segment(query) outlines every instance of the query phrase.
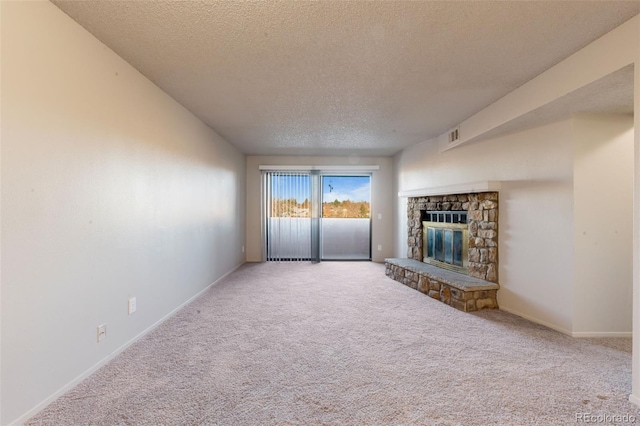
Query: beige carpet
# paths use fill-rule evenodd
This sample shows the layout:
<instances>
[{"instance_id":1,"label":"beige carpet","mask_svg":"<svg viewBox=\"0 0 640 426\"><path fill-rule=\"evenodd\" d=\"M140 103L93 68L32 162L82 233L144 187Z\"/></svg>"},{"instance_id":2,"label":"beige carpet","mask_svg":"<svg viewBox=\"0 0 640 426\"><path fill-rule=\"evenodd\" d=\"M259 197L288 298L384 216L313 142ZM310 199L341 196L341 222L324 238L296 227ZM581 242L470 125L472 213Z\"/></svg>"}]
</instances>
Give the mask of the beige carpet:
<instances>
[{"instance_id":1,"label":"beige carpet","mask_svg":"<svg viewBox=\"0 0 640 426\"><path fill-rule=\"evenodd\" d=\"M74 425L396 425L547 425L574 424L577 412L608 417L629 414L640 420L640 411L627 401L631 388L631 339L574 339L500 311L464 314L385 277L383 265L366 262L326 262L318 264L273 263L245 265L32 419L29 424Z\"/></svg>"}]
</instances>

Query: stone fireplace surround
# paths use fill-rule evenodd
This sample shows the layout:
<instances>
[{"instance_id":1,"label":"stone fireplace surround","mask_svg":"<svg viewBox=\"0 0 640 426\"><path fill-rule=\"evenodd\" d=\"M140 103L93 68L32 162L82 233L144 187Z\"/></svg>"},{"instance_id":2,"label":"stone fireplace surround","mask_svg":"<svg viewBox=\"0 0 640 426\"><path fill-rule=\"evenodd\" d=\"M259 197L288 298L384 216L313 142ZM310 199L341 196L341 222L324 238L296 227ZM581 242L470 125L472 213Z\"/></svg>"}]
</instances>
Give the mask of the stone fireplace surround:
<instances>
[{"instance_id":1,"label":"stone fireplace surround","mask_svg":"<svg viewBox=\"0 0 640 426\"><path fill-rule=\"evenodd\" d=\"M408 247L407 258L423 261L423 244L422 211L468 211L469 248L467 269L469 276L496 283L498 282L498 192L493 192L467 194L415 197L409 198L407 210L408 216Z\"/></svg>"},{"instance_id":2,"label":"stone fireplace surround","mask_svg":"<svg viewBox=\"0 0 640 426\"><path fill-rule=\"evenodd\" d=\"M463 311L474 311L487 308L491 309L498 308L497 300L498 280L498 203L499 199L497 191L487 191L445 195L429 195L409 197L407 205L408 242L407 259L386 259L386 275L430 296ZM423 232L422 219L424 211L468 211L469 245L467 275L446 270L423 262Z\"/></svg>"}]
</instances>

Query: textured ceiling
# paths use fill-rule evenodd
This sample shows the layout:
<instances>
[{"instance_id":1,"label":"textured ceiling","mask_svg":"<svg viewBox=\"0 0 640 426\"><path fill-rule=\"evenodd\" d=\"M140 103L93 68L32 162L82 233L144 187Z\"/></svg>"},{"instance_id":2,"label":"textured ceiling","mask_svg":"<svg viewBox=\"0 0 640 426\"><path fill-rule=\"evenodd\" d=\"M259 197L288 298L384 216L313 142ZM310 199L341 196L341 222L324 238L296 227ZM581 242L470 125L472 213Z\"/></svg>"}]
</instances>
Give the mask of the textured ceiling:
<instances>
[{"instance_id":1,"label":"textured ceiling","mask_svg":"<svg viewBox=\"0 0 640 426\"><path fill-rule=\"evenodd\" d=\"M249 155L392 155L403 148L436 137L640 12L640 1L439 2L350 2L328 1L321 2L155 1L53 1L56 5L234 145Z\"/></svg>"}]
</instances>

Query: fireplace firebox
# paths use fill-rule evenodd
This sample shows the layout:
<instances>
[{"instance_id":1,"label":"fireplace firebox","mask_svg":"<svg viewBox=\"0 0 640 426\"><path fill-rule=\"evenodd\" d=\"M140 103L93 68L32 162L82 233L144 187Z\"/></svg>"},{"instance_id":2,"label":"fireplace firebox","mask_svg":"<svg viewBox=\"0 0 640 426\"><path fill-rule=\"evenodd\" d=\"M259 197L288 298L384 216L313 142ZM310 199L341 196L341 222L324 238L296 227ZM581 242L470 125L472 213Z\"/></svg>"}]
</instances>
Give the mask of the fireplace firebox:
<instances>
[{"instance_id":1,"label":"fireplace firebox","mask_svg":"<svg viewBox=\"0 0 640 426\"><path fill-rule=\"evenodd\" d=\"M421 211L423 234L423 261L432 265L462 273L467 274L468 254L469 241L467 219L467 211L425 211Z\"/></svg>"}]
</instances>

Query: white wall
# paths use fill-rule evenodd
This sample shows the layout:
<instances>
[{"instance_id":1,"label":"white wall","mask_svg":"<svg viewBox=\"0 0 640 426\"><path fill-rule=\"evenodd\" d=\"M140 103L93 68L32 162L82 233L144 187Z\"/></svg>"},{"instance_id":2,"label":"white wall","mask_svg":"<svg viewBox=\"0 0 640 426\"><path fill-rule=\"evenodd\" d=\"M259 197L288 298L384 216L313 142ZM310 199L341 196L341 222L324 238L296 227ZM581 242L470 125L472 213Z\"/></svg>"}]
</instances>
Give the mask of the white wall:
<instances>
[{"instance_id":1,"label":"white wall","mask_svg":"<svg viewBox=\"0 0 640 426\"><path fill-rule=\"evenodd\" d=\"M49 2L2 2L2 142L1 151L2 351L1 357L2 425L35 412L50 397L118 351L130 341L245 260L241 251L245 238L245 156L238 151ZM106 322L108 335L104 342L96 343L96 326ZM138 312L127 316L127 299L137 296Z\"/></svg>"},{"instance_id":2,"label":"white wall","mask_svg":"<svg viewBox=\"0 0 640 426\"><path fill-rule=\"evenodd\" d=\"M246 244L247 248L246 260L250 262L258 262L262 260L261 247L261 220L260 216L261 184L261 173L259 169L259 165L298 165L302 166L323 165L343 166L356 165L379 165L381 170L372 172L371 186L372 190L371 206L372 212L372 261L382 262L393 254L393 240L392 236L393 226L393 211L391 202L392 196L393 163L391 157L309 157L287 156L247 156L247 189ZM377 250L378 245L382 245L382 251ZM378 219L378 214L382 214L382 219Z\"/></svg>"},{"instance_id":3,"label":"white wall","mask_svg":"<svg viewBox=\"0 0 640 426\"><path fill-rule=\"evenodd\" d=\"M424 143L402 152L395 157L397 187L399 191L491 180L503 181L500 194L499 238L500 258L498 300L501 308L566 332L572 330L572 305L573 241L572 174L573 152L571 119L461 147L440 153L436 143ZM406 257L406 199L396 198L395 256Z\"/></svg>"},{"instance_id":4,"label":"white wall","mask_svg":"<svg viewBox=\"0 0 640 426\"><path fill-rule=\"evenodd\" d=\"M637 23L634 39L635 43L634 84L634 174L633 182L634 184L633 209L633 303L632 370L632 392L629 397L630 401L640 407L640 131L635 131L635 129L640 129L640 23Z\"/></svg>"},{"instance_id":5,"label":"white wall","mask_svg":"<svg viewBox=\"0 0 640 426\"><path fill-rule=\"evenodd\" d=\"M631 333L632 323L632 308L633 158L633 142L634 132L632 115L611 115L583 114L575 117L574 122L574 320L573 328L574 335L587 335L596 336L600 333Z\"/></svg>"}]
</instances>

